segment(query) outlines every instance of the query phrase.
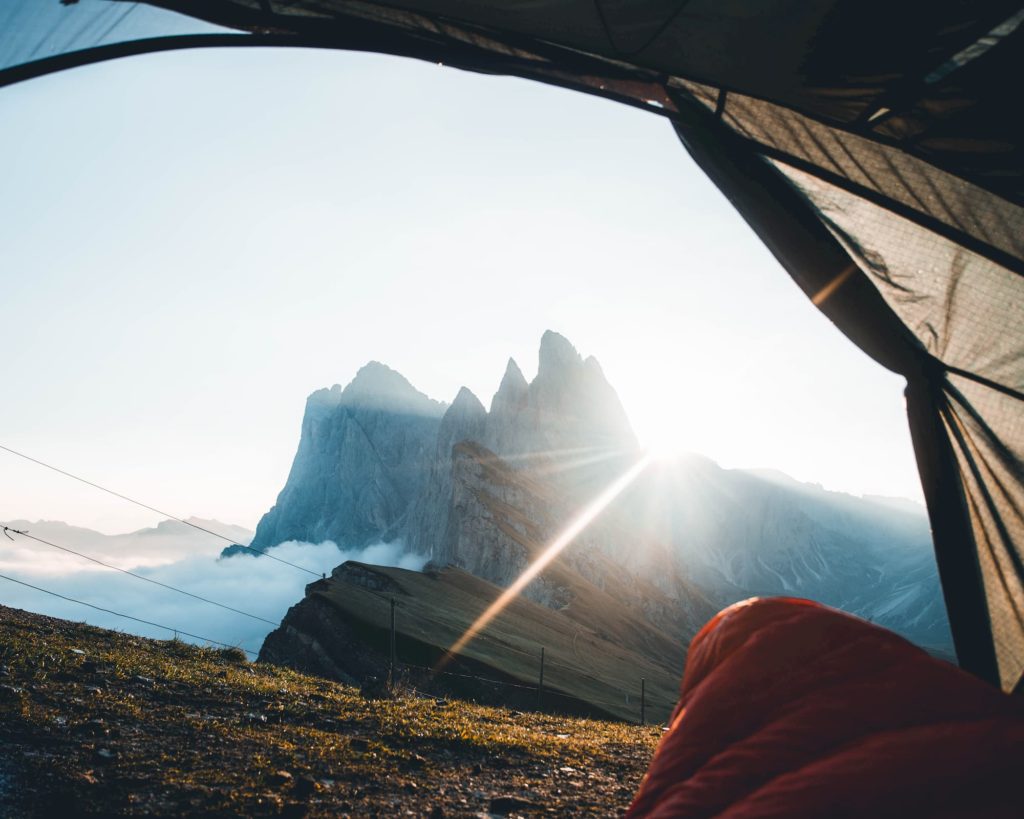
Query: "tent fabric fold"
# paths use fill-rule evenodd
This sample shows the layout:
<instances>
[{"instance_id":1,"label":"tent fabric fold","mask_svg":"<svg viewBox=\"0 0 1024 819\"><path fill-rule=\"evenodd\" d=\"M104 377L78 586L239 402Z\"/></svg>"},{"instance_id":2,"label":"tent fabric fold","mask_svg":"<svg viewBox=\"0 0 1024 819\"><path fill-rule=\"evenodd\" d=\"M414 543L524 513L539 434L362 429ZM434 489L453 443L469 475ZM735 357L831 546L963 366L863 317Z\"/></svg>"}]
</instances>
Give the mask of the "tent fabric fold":
<instances>
[{"instance_id":1,"label":"tent fabric fold","mask_svg":"<svg viewBox=\"0 0 1024 819\"><path fill-rule=\"evenodd\" d=\"M175 46L281 45L364 50L415 57L475 71L524 77L610 98L670 120L686 147L819 308L871 357L908 379L908 413L957 652L963 667L1007 690L1017 687L1024 671L1024 328L1019 319L1024 299L1024 123L1012 85L1024 72L1024 11L1018 2L935 0L929 3L833 0L810 4L708 0L529 0L394 0L385 4L363 0L8 0L0 10L0 86L87 62Z\"/></svg>"}]
</instances>

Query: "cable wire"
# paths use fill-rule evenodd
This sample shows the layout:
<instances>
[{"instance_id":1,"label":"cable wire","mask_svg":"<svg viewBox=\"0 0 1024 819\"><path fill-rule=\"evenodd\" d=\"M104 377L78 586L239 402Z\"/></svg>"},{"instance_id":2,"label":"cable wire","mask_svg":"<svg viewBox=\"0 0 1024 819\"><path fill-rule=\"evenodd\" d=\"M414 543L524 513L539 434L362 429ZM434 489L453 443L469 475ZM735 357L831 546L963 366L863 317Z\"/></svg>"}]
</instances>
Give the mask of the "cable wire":
<instances>
[{"instance_id":1,"label":"cable wire","mask_svg":"<svg viewBox=\"0 0 1024 819\"><path fill-rule=\"evenodd\" d=\"M319 578L321 574L270 554L265 550L256 549L250 546L237 543L234 539L208 529L110 489L0 444L0 449L87 485L143 508L223 540L229 543L297 569Z\"/></svg>"},{"instance_id":2,"label":"cable wire","mask_svg":"<svg viewBox=\"0 0 1024 819\"><path fill-rule=\"evenodd\" d=\"M240 646L234 645L195 634L179 629L139 618L126 614L108 609L54 592L5 575L0 574L0 578L53 596L58 598L94 609L98 611L162 629L226 648L238 648L250 655L256 657L258 653Z\"/></svg>"},{"instance_id":3,"label":"cable wire","mask_svg":"<svg viewBox=\"0 0 1024 819\"><path fill-rule=\"evenodd\" d=\"M117 571L135 578L179 593L192 598L247 617L278 627L280 623L232 607L162 582L107 563L71 549L32 535L27 532L2 525L0 527L4 533L12 533L35 541L77 556L109 569Z\"/></svg>"}]
</instances>

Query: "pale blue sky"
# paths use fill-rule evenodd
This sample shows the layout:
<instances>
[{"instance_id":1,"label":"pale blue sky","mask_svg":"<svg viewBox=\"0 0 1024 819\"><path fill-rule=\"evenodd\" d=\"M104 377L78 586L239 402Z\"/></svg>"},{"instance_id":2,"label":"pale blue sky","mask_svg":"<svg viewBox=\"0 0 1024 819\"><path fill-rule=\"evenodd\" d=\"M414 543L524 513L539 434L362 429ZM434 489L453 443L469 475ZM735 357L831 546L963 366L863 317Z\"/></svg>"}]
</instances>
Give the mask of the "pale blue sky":
<instances>
[{"instance_id":1,"label":"pale blue sky","mask_svg":"<svg viewBox=\"0 0 1024 819\"><path fill-rule=\"evenodd\" d=\"M318 387L347 382L367 359L383 360L435 399L450 400L464 383L488 403L511 354L531 377L541 332L554 328L601 362L645 442L670 437L729 466L768 466L845 491L921 497L904 416L902 380L871 362L816 311L686 154L669 126L658 117L572 92L388 57L315 51L238 49L150 55L78 69L0 90L0 277L2 281L0 441L181 515L201 515L252 526L276 498L294 454L305 395ZM0 453L0 518L57 518L111 532L137 528L157 518Z\"/></svg>"}]
</instances>

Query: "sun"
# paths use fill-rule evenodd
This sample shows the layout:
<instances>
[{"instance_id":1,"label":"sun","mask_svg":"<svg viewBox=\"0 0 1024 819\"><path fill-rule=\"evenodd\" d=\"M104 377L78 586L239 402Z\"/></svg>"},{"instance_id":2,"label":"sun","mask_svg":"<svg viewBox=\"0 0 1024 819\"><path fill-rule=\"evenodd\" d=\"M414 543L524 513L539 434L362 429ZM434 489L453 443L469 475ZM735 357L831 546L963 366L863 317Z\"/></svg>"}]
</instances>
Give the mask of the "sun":
<instances>
[{"instance_id":1,"label":"sun","mask_svg":"<svg viewBox=\"0 0 1024 819\"><path fill-rule=\"evenodd\" d=\"M687 430L669 426L658 430L647 439L644 446L645 450L654 461L669 461L693 451L692 441L684 434Z\"/></svg>"}]
</instances>

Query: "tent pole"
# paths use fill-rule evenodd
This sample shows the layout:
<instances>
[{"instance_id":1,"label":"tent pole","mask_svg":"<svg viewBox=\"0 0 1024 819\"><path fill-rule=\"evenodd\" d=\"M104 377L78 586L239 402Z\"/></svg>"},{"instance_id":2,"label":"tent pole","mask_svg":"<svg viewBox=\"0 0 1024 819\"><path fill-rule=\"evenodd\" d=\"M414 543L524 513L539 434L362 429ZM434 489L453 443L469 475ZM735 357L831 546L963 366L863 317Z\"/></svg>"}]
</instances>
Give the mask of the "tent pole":
<instances>
[{"instance_id":1,"label":"tent pole","mask_svg":"<svg viewBox=\"0 0 1024 819\"><path fill-rule=\"evenodd\" d=\"M941 373L934 372L909 377L905 392L909 425L919 472L930 519L937 564L958 661L961 667L999 687L1000 678L991 625L973 531L955 454L941 417L941 408L946 402L941 387Z\"/></svg>"}]
</instances>

